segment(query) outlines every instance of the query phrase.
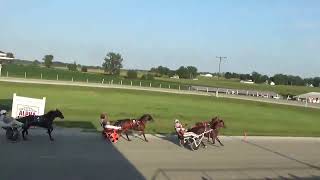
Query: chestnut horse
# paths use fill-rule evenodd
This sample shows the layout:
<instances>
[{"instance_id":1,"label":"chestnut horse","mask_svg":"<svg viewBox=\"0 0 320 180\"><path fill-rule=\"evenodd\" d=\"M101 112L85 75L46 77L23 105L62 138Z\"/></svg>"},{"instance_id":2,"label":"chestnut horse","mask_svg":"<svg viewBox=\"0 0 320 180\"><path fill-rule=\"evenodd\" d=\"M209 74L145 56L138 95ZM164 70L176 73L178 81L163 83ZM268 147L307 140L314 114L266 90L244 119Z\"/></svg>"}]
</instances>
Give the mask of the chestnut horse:
<instances>
[{"instance_id":1,"label":"chestnut horse","mask_svg":"<svg viewBox=\"0 0 320 180\"><path fill-rule=\"evenodd\" d=\"M114 126L118 126L121 127L120 133L121 132L125 133L128 140L129 141L131 141L128 136L128 134L127 132L131 130L135 131L142 132L142 134L146 142L148 142L148 141L145 136L144 129L145 131L146 123L149 121L153 121L153 119L151 115L149 114L144 114L141 118L137 119L127 119L117 120L114 124Z\"/></svg>"},{"instance_id":2,"label":"chestnut horse","mask_svg":"<svg viewBox=\"0 0 320 180\"><path fill-rule=\"evenodd\" d=\"M212 138L212 143L215 144L215 140L217 140L221 146L224 146L221 142L218 137L220 129L222 128L226 128L226 126L223 120L218 118L219 117L214 117L216 118L212 118L212 120L208 122L200 122L196 123L196 126L202 127L203 126L207 128L210 128L214 130L211 133L207 134L204 135L207 137L208 137L208 142L210 137Z\"/></svg>"}]
</instances>

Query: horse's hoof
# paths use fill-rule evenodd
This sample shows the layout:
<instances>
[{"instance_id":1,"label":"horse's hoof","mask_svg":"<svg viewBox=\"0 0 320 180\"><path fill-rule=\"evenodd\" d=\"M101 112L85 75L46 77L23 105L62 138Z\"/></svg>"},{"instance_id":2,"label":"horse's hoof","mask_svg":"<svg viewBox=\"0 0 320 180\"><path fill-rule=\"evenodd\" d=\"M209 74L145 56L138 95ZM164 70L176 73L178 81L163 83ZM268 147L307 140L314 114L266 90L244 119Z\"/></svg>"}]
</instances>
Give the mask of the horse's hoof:
<instances>
[{"instance_id":1,"label":"horse's hoof","mask_svg":"<svg viewBox=\"0 0 320 180\"><path fill-rule=\"evenodd\" d=\"M51 137L50 141L54 141L53 137L52 139Z\"/></svg>"},{"instance_id":2,"label":"horse's hoof","mask_svg":"<svg viewBox=\"0 0 320 180\"><path fill-rule=\"evenodd\" d=\"M224 146L222 143L221 146Z\"/></svg>"},{"instance_id":3,"label":"horse's hoof","mask_svg":"<svg viewBox=\"0 0 320 180\"><path fill-rule=\"evenodd\" d=\"M144 141L148 142L150 141L146 140Z\"/></svg>"}]
</instances>

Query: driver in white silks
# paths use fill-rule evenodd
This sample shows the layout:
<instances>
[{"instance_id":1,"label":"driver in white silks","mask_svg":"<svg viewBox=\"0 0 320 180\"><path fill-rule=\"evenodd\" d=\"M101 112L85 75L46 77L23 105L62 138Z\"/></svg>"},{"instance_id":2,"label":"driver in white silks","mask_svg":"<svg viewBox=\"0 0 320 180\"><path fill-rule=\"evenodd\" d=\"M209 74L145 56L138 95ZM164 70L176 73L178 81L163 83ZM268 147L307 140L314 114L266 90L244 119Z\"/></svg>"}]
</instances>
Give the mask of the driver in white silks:
<instances>
[{"instance_id":1,"label":"driver in white silks","mask_svg":"<svg viewBox=\"0 0 320 180\"><path fill-rule=\"evenodd\" d=\"M175 121L175 129L179 136L183 137L184 136L197 136L195 133L191 132L189 132L184 128L183 127L179 120L177 118Z\"/></svg>"},{"instance_id":2,"label":"driver in white silks","mask_svg":"<svg viewBox=\"0 0 320 180\"><path fill-rule=\"evenodd\" d=\"M183 135L185 132L186 131L184 127L183 129L183 127L179 120L177 118L175 121L175 129L178 134L183 136Z\"/></svg>"},{"instance_id":3,"label":"driver in white silks","mask_svg":"<svg viewBox=\"0 0 320 180\"><path fill-rule=\"evenodd\" d=\"M118 130L122 128L120 127L111 125L108 117L106 113L102 113L100 116L100 122L101 126L105 129L113 129Z\"/></svg>"},{"instance_id":4,"label":"driver in white silks","mask_svg":"<svg viewBox=\"0 0 320 180\"><path fill-rule=\"evenodd\" d=\"M19 127L23 126L23 123L20 122L11 117L7 116L7 111L5 110L1 110L0 113L0 127L8 127L19 126Z\"/></svg>"}]
</instances>

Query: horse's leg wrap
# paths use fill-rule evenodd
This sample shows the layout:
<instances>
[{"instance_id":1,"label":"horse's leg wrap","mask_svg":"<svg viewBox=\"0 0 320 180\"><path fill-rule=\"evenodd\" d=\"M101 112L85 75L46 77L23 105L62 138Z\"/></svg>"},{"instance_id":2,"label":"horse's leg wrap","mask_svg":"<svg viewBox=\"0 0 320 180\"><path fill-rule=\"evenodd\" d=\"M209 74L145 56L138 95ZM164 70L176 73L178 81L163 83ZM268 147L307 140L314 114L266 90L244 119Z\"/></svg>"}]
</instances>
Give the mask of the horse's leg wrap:
<instances>
[{"instance_id":1,"label":"horse's leg wrap","mask_svg":"<svg viewBox=\"0 0 320 180\"><path fill-rule=\"evenodd\" d=\"M146 142L148 142L148 140L146 139L144 131L142 132Z\"/></svg>"},{"instance_id":2,"label":"horse's leg wrap","mask_svg":"<svg viewBox=\"0 0 320 180\"><path fill-rule=\"evenodd\" d=\"M49 135L50 140L53 141L54 141L54 140L51 135L51 133L53 130L53 128L52 127L48 128L48 131L47 131Z\"/></svg>"},{"instance_id":3,"label":"horse's leg wrap","mask_svg":"<svg viewBox=\"0 0 320 180\"><path fill-rule=\"evenodd\" d=\"M217 136L216 139L220 144L222 146L224 146L221 142Z\"/></svg>"},{"instance_id":4,"label":"horse's leg wrap","mask_svg":"<svg viewBox=\"0 0 320 180\"><path fill-rule=\"evenodd\" d=\"M128 140L129 141L131 141L128 136L127 131L125 133Z\"/></svg>"}]
</instances>

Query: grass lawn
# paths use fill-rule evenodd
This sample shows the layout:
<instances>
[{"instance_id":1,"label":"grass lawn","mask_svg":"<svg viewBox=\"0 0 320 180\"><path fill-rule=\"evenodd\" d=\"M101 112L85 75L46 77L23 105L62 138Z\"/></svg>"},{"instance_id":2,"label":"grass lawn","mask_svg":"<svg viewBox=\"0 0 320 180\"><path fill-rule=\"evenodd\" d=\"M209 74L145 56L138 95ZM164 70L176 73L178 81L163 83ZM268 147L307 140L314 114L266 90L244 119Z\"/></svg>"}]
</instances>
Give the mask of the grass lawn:
<instances>
[{"instance_id":1,"label":"grass lawn","mask_svg":"<svg viewBox=\"0 0 320 180\"><path fill-rule=\"evenodd\" d=\"M106 75L98 71L93 71L87 73L79 72L74 72L66 70L66 68L46 68L34 66L28 66L22 65L10 64L3 67L2 71L2 75L6 76L7 72L9 73L9 77L16 77L25 78L25 71L27 74L27 78L31 78L40 79L42 73L43 79L56 80L58 75L59 80L71 81L73 77L73 81L83 82L87 81L97 83L101 83L104 78L104 83L111 83L111 81L115 84L119 84L130 85L139 86L141 81L141 86L150 86L150 82L152 87L160 87L160 83L162 88L168 88L177 89L182 88L180 89L188 90L190 85L195 85L216 87L227 88L242 89L251 90L268 91L272 91L284 95L290 94L297 95L309 92L320 92L320 88L315 88L300 86L289 86L281 85L273 86L262 84L244 84L239 82L239 80L222 79L212 78L198 77L198 80L182 79L158 78L154 80L126 79L125 77L128 70L121 70L120 76L114 76ZM144 74L148 72L144 71L138 71L138 76L139 78Z\"/></svg>"},{"instance_id":2,"label":"grass lawn","mask_svg":"<svg viewBox=\"0 0 320 180\"><path fill-rule=\"evenodd\" d=\"M99 113L104 112L109 113L112 120L123 118L132 118L139 117L144 113L150 113L154 117L155 121L147 125L147 131L150 133L171 133L173 130L173 122L176 117L190 126L199 121L206 120L214 116L218 115L226 121L227 129L223 130L223 134L230 135L243 135L243 131L247 131L249 135L270 135L293 136L320 136L320 110L262 103L257 102L201 96L189 95L181 95L153 92L129 90L110 89L77 87L46 85L40 85L9 83L0 82L0 108L10 108L13 93L17 93L17 95L38 98L47 97L46 111L57 108L61 109L65 116L66 125L71 127L73 121L75 126L81 126L82 122L87 127L91 127L99 128Z\"/></svg>"}]
</instances>

